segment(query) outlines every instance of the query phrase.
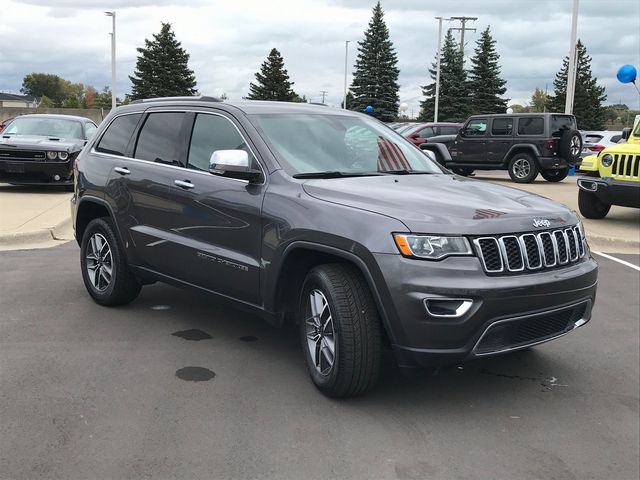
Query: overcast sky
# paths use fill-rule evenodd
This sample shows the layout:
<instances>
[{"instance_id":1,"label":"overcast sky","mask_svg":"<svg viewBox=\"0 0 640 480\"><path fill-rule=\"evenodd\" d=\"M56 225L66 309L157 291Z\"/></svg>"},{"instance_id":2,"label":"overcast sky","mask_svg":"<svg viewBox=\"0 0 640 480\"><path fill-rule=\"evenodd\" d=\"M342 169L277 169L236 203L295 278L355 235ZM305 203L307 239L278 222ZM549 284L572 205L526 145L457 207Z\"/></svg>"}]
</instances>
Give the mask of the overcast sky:
<instances>
[{"instance_id":1,"label":"overcast sky","mask_svg":"<svg viewBox=\"0 0 640 480\"><path fill-rule=\"evenodd\" d=\"M54 73L72 81L93 85L99 89L110 84L110 43L111 19L104 15L104 10L117 10L117 60L118 96L131 90L128 76L133 72L138 47L159 30L162 21L171 23L179 40L191 56L189 65L195 72L201 94L219 95L225 91L232 101L247 95L249 83L272 47L280 49L297 93L319 102L321 89L328 91L327 104L339 105L343 90L345 40L359 41L370 18L374 0L55 0L0 0L0 91L18 93L25 74L32 72ZM477 32L466 32L466 54L470 55L480 31L490 25L501 57L502 75L507 81L507 97L518 103L528 102L534 87L553 89L553 79L569 49L572 0L383 0L385 18L398 55L400 74L400 97L416 114L421 96L420 86L428 82L427 66L433 61L437 45L437 16L473 16L479 19L469 26L477 28ZM600 83L606 87L607 103L623 102L638 109L639 97L633 86L618 84L615 74L620 65L630 63L640 67L640 0L580 0L578 32L593 59L592 68ZM349 69L351 73L355 57L355 44L350 44Z\"/></svg>"}]
</instances>

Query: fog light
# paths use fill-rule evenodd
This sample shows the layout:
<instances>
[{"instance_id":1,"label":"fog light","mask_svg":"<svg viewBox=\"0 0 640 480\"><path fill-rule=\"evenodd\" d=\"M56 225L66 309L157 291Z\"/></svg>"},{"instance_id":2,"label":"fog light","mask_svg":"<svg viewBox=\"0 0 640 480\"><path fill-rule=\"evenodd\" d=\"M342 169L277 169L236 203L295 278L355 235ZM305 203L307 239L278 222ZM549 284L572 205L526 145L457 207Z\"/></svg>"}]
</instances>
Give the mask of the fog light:
<instances>
[{"instance_id":1,"label":"fog light","mask_svg":"<svg viewBox=\"0 0 640 480\"><path fill-rule=\"evenodd\" d=\"M59 181L61 177L59 176L61 175L56 175L58 174L54 175L53 179L56 181Z\"/></svg>"},{"instance_id":2,"label":"fog light","mask_svg":"<svg viewBox=\"0 0 640 480\"><path fill-rule=\"evenodd\" d=\"M428 298L423 301L428 314L433 317L457 318L462 316L467 313L473 304L473 300L469 299L439 298Z\"/></svg>"}]
</instances>

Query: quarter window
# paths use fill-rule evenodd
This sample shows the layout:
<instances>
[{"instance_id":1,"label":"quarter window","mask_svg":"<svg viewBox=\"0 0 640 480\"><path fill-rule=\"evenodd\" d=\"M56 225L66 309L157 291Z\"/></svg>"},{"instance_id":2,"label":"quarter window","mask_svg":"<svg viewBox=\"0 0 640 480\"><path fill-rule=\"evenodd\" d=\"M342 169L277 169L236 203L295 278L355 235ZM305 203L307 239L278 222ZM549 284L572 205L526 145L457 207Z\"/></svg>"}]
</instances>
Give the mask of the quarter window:
<instances>
[{"instance_id":1,"label":"quarter window","mask_svg":"<svg viewBox=\"0 0 640 480\"><path fill-rule=\"evenodd\" d=\"M512 135L513 129L513 118L494 118L492 125L492 129L491 131L492 135L505 136Z\"/></svg>"},{"instance_id":2,"label":"quarter window","mask_svg":"<svg viewBox=\"0 0 640 480\"><path fill-rule=\"evenodd\" d=\"M248 154L255 168L257 168L251 152L243 138L233 124L227 119L221 116L208 114L198 114L196 117L191 138L188 156L188 168L197 170L208 171L211 155L218 150L245 150Z\"/></svg>"},{"instance_id":3,"label":"quarter window","mask_svg":"<svg viewBox=\"0 0 640 480\"><path fill-rule=\"evenodd\" d=\"M542 135L544 132L544 119L541 117L524 117L519 119L518 124L518 135Z\"/></svg>"},{"instance_id":4,"label":"quarter window","mask_svg":"<svg viewBox=\"0 0 640 480\"><path fill-rule=\"evenodd\" d=\"M179 165L180 130L185 113L179 112L160 112L149 114L139 134L134 157L138 159L145 160L167 164Z\"/></svg>"},{"instance_id":5,"label":"quarter window","mask_svg":"<svg viewBox=\"0 0 640 480\"><path fill-rule=\"evenodd\" d=\"M142 114L133 114L131 115L123 115L114 119L112 123L107 128L95 149L98 152L121 156L127 155L127 148L132 134Z\"/></svg>"},{"instance_id":6,"label":"quarter window","mask_svg":"<svg viewBox=\"0 0 640 480\"><path fill-rule=\"evenodd\" d=\"M465 136L484 136L486 132L487 128L487 119L475 119L468 122L463 131Z\"/></svg>"}]
</instances>

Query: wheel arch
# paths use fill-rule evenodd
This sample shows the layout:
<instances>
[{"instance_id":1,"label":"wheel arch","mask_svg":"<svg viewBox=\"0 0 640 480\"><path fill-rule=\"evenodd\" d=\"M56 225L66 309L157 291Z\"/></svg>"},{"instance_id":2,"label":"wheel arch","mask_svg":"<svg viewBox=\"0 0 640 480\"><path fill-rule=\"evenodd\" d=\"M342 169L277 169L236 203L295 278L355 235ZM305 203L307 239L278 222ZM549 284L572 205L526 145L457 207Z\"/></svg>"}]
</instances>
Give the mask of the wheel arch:
<instances>
[{"instance_id":1,"label":"wheel arch","mask_svg":"<svg viewBox=\"0 0 640 480\"><path fill-rule=\"evenodd\" d=\"M525 153L530 154L534 156L534 159L537 163L537 157L541 156L539 149L535 145L529 144L514 144L508 151L503 160L503 164L508 164L514 156L521 153Z\"/></svg>"},{"instance_id":2,"label":"wheel arch","mask_svg":"<svg viewBox=\"0 0 640 480\"><path fill-rule=\"evenodd\" d=\"M299 300L299 289L309 271L316 266L329 263L340 263L351 264L362 274L371 292L377 307L386 340L392 343L395 337L390 326L389 315L382 298L385 293L380 291L374 278L374 274L364 260L354 253L331 246L304 241L297 241L288 245L284 250L277 272L273 277L275 285L265 304L267 310L278 312L282 318L291 314L296 311ZM296 291L295 295L286 295L292 291Z\"/></svg>"},{"instance_id":3,"label":"wheel arch","mask_svg":"<svg viewBox=\"0 0 640 480\"><path fill-rule=\"evenodd\" d=\"M107 217L113 219L113 213L108 203L101 199L94 197L82 197L78 204L75 219L75 235L78 245L80 245L87 226L92 220L96 218Z\"/></svg>"}]
</instances>

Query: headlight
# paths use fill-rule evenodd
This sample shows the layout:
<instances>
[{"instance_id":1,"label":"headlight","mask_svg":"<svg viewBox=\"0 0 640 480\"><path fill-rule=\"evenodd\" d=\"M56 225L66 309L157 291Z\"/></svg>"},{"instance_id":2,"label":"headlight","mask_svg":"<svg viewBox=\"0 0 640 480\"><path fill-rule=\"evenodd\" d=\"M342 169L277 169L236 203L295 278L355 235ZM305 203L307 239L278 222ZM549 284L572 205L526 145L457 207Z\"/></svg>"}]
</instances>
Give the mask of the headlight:
<instances>
[{"instance_id":1,"label":"headlight","mask_svg":"<svg viewBox=\"0 0 640 480\"><path fill-rule=\"evenodd\" d=\"M58 157L59 159L64 161L64 160L68 159L69 155L67 152L58 152Z\"/></svg>"},{"instance_id":2,"label":"headlight","mask_svg":"<svg viewBox=\"0 0 640 480\"><path fill-rule=\"evenodd\" d=\"M424 235L394 234L395 243L402 254L407 257L414 257L426 259L437 260L453 255L470 255L472 252L468 240L464 237L449 237Z\"/></svg>"},{"instance_id":3,"label":"headlight","mask_svg":"<svg viewBox=\"0 0 640 480\"><path fill-rule=\"evenodd\" d=\"M611 155L607 154L603 156L601 160L601 165L604 167L609 167L611 166L613 162L613 158Z\"/></svg>"},{"instance_id":4,"label":"headlight","mask_svg":"<svg viewBox=\"0 0 640 480\"><path fill-rule=\"evenodd\" d=\"M47 158L50 160L55 160L57 157L57 152L53 152L49 151L48 153L47 151Z\"/></svg>"}]
</instances>

